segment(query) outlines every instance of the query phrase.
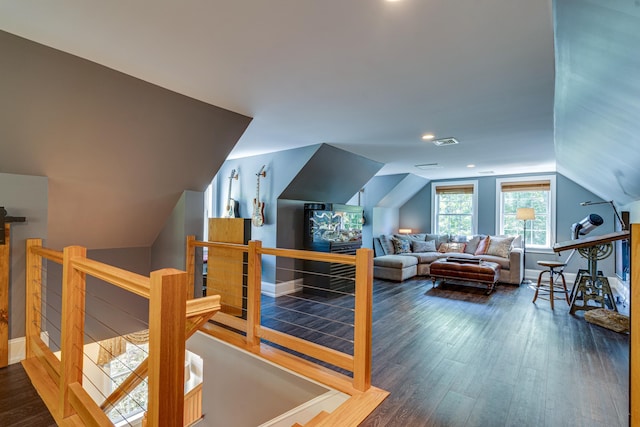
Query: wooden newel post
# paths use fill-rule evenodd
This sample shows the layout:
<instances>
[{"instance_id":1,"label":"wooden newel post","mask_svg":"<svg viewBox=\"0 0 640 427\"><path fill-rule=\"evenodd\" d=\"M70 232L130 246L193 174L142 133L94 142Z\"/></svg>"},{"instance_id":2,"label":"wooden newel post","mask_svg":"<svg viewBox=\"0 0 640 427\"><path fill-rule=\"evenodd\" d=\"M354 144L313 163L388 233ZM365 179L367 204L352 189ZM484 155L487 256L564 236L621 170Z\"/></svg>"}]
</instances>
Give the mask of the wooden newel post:
<instances>
[{"instance_id":1,"label":"wooden newel post","mask_svg":"<svg viewBox=\"0 0 640 427\"><path fill-rule=\"evenodd\" d=\"M355 302L354 341L354 369L353 376L354 388L360 391L367 391L371 386L371 362L372 358L371 351L372 342L371 327L372 323L373 265L373 250L366 248L357 249L356 256L356 268L355 287L356 291Z\"/></svg>"},{"instance_id":2,"label":"wooden newel post","mask_svg":"<svg viewBox=\"0 0 640 427\"><path fill-rule=\"evenodd\" d=\"M62 297L61 318L61 346L60 389L58 410L60 410L63 418L73 415L74 411L69 401L69 384L77 383L82 384L83 370L85 303L86 280L85 273L76 270L72 265L72 260L79 257L86 258L86 248L77 246L65 247L63 253Z\"/></svg>"},{"instance_id":3,"label":"wooden newel post","mask_svg":"<svg viewBox=\"0 0 640 427\"><path fill-rule=\"evenodd\" d=\"M34 338L39 337L41 332L41 312L42 301L41 297L42 289L42 258L33 253L32 248L42 246L42 239L27 239L26 244L25 303L25 358L28 359L35 356L32 346Z\"/></svg>"},{"instance_id":4,"label":"wooden newel post","mask_svg":"<svg viewBox=\"0 0 640 427\"><path fill-rule=\"evenodd\" d=\"M249 248L248 255L248 270L247 307L247 332L246 337L247 343L255 348L259 347L260 343L260 338L256 331L260 325L261 311L260 301L261 295L261 255L259 251L262 247L262 241L252 241L248 243Z\"/></svg>"},{"instance_id":5,"label":"wooden newel post","mask_svg":"<svg viewBox=\"0 0 640 427\"><path fill-rule=\"evenodd\" d=\"M185 329L186 317L186 295L187 273L173 269L163 269L151 273L150 280L149 323L149 344L148 405L147 418L149 426L170 426L183 426L184 392Z\"/></svg>"}]
</instances>

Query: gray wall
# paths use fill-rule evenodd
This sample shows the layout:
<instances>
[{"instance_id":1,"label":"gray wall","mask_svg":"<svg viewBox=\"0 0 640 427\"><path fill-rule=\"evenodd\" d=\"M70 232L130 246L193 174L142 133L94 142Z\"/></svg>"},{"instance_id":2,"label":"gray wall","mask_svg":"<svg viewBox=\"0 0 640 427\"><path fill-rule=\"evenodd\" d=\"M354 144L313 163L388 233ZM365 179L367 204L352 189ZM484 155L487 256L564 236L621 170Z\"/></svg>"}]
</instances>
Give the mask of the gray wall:
<instances>
[{"instance_id":1,"label":"gray wall","mask_svg":"<svg viewBox=\"0 0 640 427\"><path fill-rule=\"evenodd\" d=\"M0 157L0 172L47 176L49 180L49 243L56 248L79 243L91 249L151 246L184 189L203 192L252 119L151 84L84 59L0 31L0 51L2 55L0 70L0 138L3 145Z\"/></svg>"},{"instance_id":2,"label":"gray wall","mask_svg":"<svg viewBox=\"0 0 640 427\"><path fill-rule=\"evenodd\" d=\"M151 271L166 268L186 269L186 236L191 235L196 236L196 240L203 240L204 208L204 192L185 191L176 204L163 229L159 234L151 248ZM202 248L196 248L195 283L194 295L200 295L201 291L201 285L202 269Z\"/></svg>"},{"instance_id":3,"label":"gray wall","mask_svg":"<svg viewBox=\"0 0 640 427\"><path fill-rule=\"evenodd\" d=\"M4 206L9 216L26 217L26 223L16 223L11 226L11 243L10 263L11 261L9 300L9 335L10 339L21 337L25 335L25 277L26 257L25 253L26 239L31 238L43 238L46 246L47 230L48 180L44 177L29 176L0 173L0 206Z\"/></svg>"},{"instance_id":4,"label":"gray wall","mask_svg":"<svg viewBox=\"0 0 640 427\"><path fill-rule=\"evenodd\" d=\"M261 227L251 227L251 239L260 240L265 247L278 247L290 248L294 247L287 234L280 236L278 232L278 197L318 149L320 145L316 145L301 148L237 159L227 160L220 169L217 175L217 188L214 195L217 199L219 208L218 217L222 217L227 204L230 172L235 168L240 177L232 183L232 197L239 202L239 215L243 218L251 218L253 210L252 202L256 195L257 179L256 175L262 166L265 165L266 177L260 179L260 201L265 202L265 224ZM276 260L271 257L265 257L263 261L263 281L275 283L276 265Z\"/></svg>"},{"instance_id":5,"label":"gray wall","mask_svg":"<svg viewBox=\"0 0 640 427\"><path fill-rule=\"evenodd\" d=\"M598 201L603 200L561 174L556 174L556 242L571 240L571 234L570 229L572 224L583 219L588 213L597 213L603 217L605 224L592 232L593 236L612 232L615 223L613 211L609 205L601 205L584 207L578 204L585 200ZM517 177L518 175L507 176L477 177L479 206L478 213L478 232L482 234L496 234L496 178ZM431 232L431 185L429 184L400 209L400 225L422 232ZM558 254L547 252L533 252L527 249L526 268L531 269L537 269L537 260L558 260ZM599 268L608 276L614 276L614 256L598 263ZM566 269L569 273L585 266L585 260L576 255ZM562 260L566 259L570 253L566 252L559 255Z\"/></svg>"}]
</instances>

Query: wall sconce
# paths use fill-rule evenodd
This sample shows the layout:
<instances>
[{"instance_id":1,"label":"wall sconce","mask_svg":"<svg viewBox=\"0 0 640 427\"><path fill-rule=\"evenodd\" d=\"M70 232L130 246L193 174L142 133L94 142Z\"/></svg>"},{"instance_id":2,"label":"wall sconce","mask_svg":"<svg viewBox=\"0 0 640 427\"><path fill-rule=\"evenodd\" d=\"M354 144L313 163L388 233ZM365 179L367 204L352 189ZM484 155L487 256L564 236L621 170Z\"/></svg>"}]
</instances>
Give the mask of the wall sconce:
<instances>
[{"instance_id":1,"label":"wall sconce","mask_svg":"<svg viewBox=\"0 0 640 427\"><path fill-rule=\"evenodd\" d=\"M400 234L410 234L412 233L412 229L408 228L401 228L398 230Z\"/></svg>"}]
</instances>

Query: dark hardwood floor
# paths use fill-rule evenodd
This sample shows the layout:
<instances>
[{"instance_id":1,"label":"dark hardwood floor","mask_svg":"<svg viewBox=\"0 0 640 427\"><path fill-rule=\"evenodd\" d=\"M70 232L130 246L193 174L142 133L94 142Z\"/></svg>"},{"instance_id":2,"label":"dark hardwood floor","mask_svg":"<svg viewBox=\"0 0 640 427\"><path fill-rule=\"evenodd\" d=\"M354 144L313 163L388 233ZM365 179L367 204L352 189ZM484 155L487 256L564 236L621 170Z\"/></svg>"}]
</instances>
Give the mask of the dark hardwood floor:
<instances>
[{"instance_id":1,"label":"dark hardwood floor","mask_svg":"<svg viewBox=\"0 0 640 427\"><path fill-rule=\"evenodd\" d=\"M490 296L485 295L485 289L447 283L433 289L430 280L414 279L401 283L374 281L372 384L392 393L362 426L581 426L628 426L629 337L585 322L582 311L570 316L567 304L556 302L556 311L551 311L548 301L540 300L532 304L533 291L525 286L500 285ZM350 343L332 336L349 336L349 329L333 320L348 322L348 316L341 307L352 307L351 298L343 297L322 300L318 297L309 297L331 304L317 307L297 295L292 298L263 298L263 322L271 326L343 351L353 349ZM301 329L275 320L294 316L305 326ZM299 313L313 313L306 318Z\"/></svg>"},{"instance_id":2,"label":"dark hardwood floor","mask_svg":"<svg viewBox=\"0 0 640 427\"><path fill-rule=\"evenodd\" d=\"M533 291L525 286L500 285L491 296L484 295L484 290L448 284L432 289L430 280L413 280L402 283L376 282L374 286L373 365L372 381L377 386L390 391L391 395L362 425L372 426L628 426L629 337L585 322L582 312L571 317L566 305L557 304L554 312L547 301L531 302Z\"/></svg>"},{"instance_id":3,"label":"dark hardwood floor","mask_svg":"<svg viewBox=\"0 0 640 427\"><path fill-rule=\"evenodd\" d=\"M11 426L22 427L43 427L56 426L55 421L33 387L21 364L15 364L0 369L0 426L5 427Z\"/></svg>"},{"instance_id":4,"label":"dark hardwood floor","mask_svg":"<svg viewBox=\"0 0 640 427\"><path fill-rule=\"evenodd\" d=\"M559 301L552 312L547 301L531 302L533 291L524 286L499 285L492 295L486 297L484 289L446 283L432 290L431 280L416 279L398 283L375 280L373 319L373 384L392 393L361 425L369 427L374 426L550 426L611 427L628 425L629 337L585 322L581 311L573 317ZM294 327L277 319L301 321L305 327L297 331L332 347L347 351L353 346L349 341L335 337L349 337L349 310L352 306L352 297L325 299L326 305L318 305L294 296L294 298L263 298L263 322L280 330ZM0 369L0 426L48 426L55 425L19 364ZM300 313L313 313L305 318Z\"/></svg>"}]
</instances>

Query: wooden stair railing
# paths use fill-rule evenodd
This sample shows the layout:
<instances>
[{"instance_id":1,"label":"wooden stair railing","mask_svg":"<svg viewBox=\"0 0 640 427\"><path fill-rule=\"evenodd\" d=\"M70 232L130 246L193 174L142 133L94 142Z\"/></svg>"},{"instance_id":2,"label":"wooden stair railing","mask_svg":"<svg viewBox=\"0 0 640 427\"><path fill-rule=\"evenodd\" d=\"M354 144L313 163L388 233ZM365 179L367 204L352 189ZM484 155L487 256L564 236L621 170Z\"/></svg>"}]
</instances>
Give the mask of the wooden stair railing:
<instances>
[{"instance_id":1,"label":"wooden stair railing","mask_svg":"<svg viewBox=\"0 0 640 427\"><path fill-rule=\"evenodd\" d=\"M220 295L213 295L202 298L187 301L186 320L185 337L185 341L198 331L201 326L203 325L220 310ZM103 411L107 412L136 388L148 375L148 358L145 358L138 366L105 400L100 406Z\"/></svg>"}]
</instances>

